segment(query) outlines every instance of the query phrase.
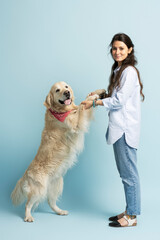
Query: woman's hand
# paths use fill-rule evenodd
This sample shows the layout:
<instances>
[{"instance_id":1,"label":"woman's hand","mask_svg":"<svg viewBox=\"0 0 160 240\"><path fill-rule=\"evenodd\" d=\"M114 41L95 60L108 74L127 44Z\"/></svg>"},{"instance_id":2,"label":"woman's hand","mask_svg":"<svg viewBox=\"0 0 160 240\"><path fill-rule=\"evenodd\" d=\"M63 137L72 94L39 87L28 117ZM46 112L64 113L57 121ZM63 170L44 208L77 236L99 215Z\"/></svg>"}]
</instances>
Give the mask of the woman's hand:
<instances>
[{"instance_id":1,"label":"woman's hand","mask_svg":"<svg viewBox=\"0 0 160 240\"><path fill-rule=\"evenodd\" d=\"M96 94L96 92L92 92L88 94L88 96L92 96Z\"/></svg>"},{"instance_id":2,"label":"woman's hand","mask_svg":"<svg viewBox=\"0 0 160 240\"><path fill-rule=\"evenodd\" d=\"M81 102L81 104L83 104L85 109L90 109L93 105L93 101L86 101L88 100Z\"/></svg>"}]
</instances>

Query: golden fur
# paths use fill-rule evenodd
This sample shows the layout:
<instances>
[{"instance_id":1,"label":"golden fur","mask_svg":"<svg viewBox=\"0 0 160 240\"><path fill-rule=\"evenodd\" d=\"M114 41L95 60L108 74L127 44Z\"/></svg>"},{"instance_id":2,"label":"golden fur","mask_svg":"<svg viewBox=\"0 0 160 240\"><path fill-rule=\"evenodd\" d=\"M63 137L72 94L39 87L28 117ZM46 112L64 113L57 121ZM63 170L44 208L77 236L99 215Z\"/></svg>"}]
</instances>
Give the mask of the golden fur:
<instances>
[{"instance_id":1,"label":"golden fur","mask_svg":"<svg viewBox=\"0 0 160 240\"><path fill-rule=\"evenodd\" d=\"M23 177L17 182L16 186L11 195L12 199L14 205L19 205L27 199L25 213L25 221L30 222L34 220L31 214L31 209L38 206L39 202L47 198L49 204L53 211L60 215L68 215L67 211L59 209L55 202L62 192L63 188L63 177L67 170L75 163L77 154L83 150L84 134L87 131L89 122L92 116L92 109L85 110L83 105L76 106L74 103L74 99L73 92L70 86L64 82L58 82L52 86L44 104L47 108L45 116L45 126L42 134L41 143L36 156L28 168L25 172ZM54 117L49 110L50 109L57 112L64 112L72 110L63 122L61 122ZM87 97L87 99L96 99L100 96L96 95ZM105 90L101 90L96 93L101 94Z\"/></svg>"}]
</instances>

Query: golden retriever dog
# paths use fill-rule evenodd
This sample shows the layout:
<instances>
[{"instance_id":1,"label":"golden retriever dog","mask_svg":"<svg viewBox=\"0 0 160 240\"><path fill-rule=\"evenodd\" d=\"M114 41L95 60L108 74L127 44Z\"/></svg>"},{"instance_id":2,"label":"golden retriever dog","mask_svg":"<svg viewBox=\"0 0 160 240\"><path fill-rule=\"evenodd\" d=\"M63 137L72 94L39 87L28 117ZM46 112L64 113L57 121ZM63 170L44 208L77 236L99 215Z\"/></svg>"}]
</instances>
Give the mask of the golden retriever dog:
<instances>
[{"instance_id":1,"label":"golden retriever dog","mask_svg":"<svg viewBox=\"0 0 160 240\"><path fill-rule=\"evenodd\" d=\"M25 216L24 221L29 222L33 222L34 220L31 214L31 209L37 207L39 203L47 198L49 205L54 212L60 215L67 215L68 211L60 209L56 204L58 197L62 194L63 186L63 177L67 170L75 163L77 154L82 151L84 143L84 133L87 131L89 123L92 117L92 108L88 110L85 110L83 105L76 106L74 103L74 96L71 88L66 82L57 82L52 87L44 103L46 107L45 122L45 126L42 134L41 143L36 156L29 166L22 178L17 183L11 195L12 201L15 206L23 203L26 199ZM96 94L92 96L89 96L85 99L92 100L99 98L106 90L97 90Z\"/></svg>"}]
</instances>

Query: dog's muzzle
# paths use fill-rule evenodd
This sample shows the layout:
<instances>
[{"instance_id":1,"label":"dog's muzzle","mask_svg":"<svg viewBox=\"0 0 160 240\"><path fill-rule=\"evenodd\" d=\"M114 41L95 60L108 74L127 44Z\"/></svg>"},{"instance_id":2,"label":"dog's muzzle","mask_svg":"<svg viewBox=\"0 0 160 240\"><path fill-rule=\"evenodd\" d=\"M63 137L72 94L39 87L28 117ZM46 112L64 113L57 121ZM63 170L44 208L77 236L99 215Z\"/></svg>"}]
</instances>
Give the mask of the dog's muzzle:
<instances>
[{"instance_id":1,"label":"dog's muzzle","mask_svg":"<svg viewBox=\"0 0 160 240\"><path fill-rule=\"evenodd\" d=\"M64 95L66 99L64 100L59 100L59 101L61 104L70 105L72 101L70 98L71 96L70 92L67 90L62 94Z\"/></svg>"},{"instance_id":2,"label":"dog's muzzle","mask_svg":"<svg viewBox=\"0 0 160 240\"><path fill-rule=\"evenodd\" d=\"M68 100L70 97L70 93L67 89L63 94Z\"/></svg>"}]
</instances>

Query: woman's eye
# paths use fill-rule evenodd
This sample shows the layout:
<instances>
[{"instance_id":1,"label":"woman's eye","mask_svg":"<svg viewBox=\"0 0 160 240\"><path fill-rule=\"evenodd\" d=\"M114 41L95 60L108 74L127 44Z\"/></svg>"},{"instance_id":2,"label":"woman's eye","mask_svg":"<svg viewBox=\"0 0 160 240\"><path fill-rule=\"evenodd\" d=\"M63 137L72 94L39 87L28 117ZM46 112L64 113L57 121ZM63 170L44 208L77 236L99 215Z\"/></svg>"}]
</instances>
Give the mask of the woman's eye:
<instances>
[{"instance_id":1,"label":"woman's eye","mask_svg":"<svg viewBox=\"0 0 160 240\"><path fill-rule=\"evenodd\" d=\"M59 92L60 90L61 89L57 89L56 92Z\"/></svg>"}]
</instances>

